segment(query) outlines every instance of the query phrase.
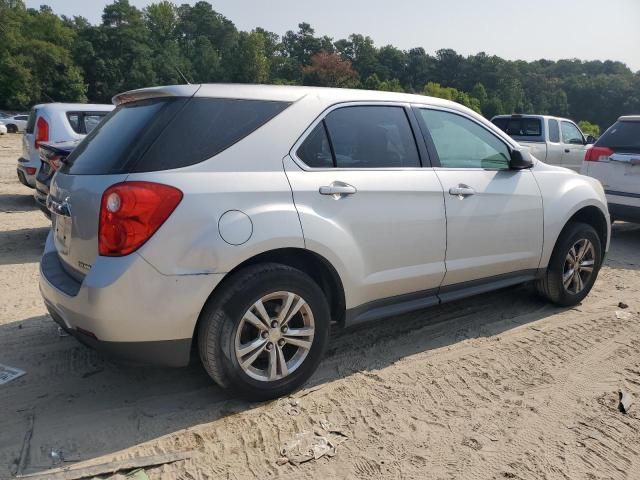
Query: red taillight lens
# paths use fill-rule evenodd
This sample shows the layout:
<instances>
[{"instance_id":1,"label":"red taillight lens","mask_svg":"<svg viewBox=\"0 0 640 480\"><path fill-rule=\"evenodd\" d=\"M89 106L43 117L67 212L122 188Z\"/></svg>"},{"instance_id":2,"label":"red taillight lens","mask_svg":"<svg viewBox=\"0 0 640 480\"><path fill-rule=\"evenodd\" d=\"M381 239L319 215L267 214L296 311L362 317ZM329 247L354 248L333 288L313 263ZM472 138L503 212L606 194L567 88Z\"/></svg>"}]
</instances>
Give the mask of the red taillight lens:
<instances>
[{"instance_id":1,"label":"red taillight lens","mask_svg":"<svg viewBox=\"0 0 640 480\"><path fill-rule=\"evenodd\" d=\"M34 175L36 172L36 168L34 167L25 167L25 172L29 175Z\"/></svg>"},{"instance_id":2,"label":"red taillight lens","mask_svg":"<svg viewBox=\"0 0 640 480\"><path fill-rule=\"evenodd\" d=\"M99 225L99 254L103 256L123 256L132 253L144 244L157 230L164 223L180 202L183 196L182 192L175 187L149 182L133 181L116 184L108 188L102 196Z\"/></svg>"},{"instance_id":3,"label":"red taillight lens","mask_svg":"<svg viewBox=\"0 0 640 480\"><path fill-rule=\"evenodd\" d=\"M41 142L45 142L49 140L49 126L47 121L43 117L39 117L36 124L36 136L34 144L35 148L38 149Z\"/></svg>"},{"instance_id":4,"label":"red taillight lens","mask_svg":"<svg viewBox=\"0 0 640 480\"><path fill-rule=\"evenodd\" d=\"M595 162L602 161L615 153L614 151L606 147L595 147L595 146L589 149L588 149L585 155L585 161L591 161Z\"/></svg>"}]
</instances>

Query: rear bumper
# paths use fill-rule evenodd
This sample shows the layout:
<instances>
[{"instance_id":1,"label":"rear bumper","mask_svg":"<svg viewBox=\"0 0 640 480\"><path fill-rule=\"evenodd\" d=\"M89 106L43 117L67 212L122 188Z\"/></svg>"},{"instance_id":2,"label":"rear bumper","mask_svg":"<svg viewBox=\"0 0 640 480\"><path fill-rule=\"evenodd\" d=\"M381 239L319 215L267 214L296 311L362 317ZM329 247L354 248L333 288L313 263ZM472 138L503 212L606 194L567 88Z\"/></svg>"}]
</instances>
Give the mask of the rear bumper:
<instances>
[{"instance_id":1,"label":"rear bumper","mask_svg":"<svg viewBox=\"0 0 640 480\"><path fill-rule=\"evenodd\" d=\"M193 333L201 310L209 295L222 278L222 274L166 276L159 273L136 253L118 258L97 257L92 267L80 283L67 274L58 257L50 232L40 266L40 289L45 303L55 321L65 330L86 345L127 360L139 363L176 367L189 364Z\"/></svg>"},{"instance_id":2,"label":"rear bumper","mask_svg":"<svg viewBox=\"0 0 640 480\"><path fill-rule=\"evenodd\" d=\"M640 194L612 191L605 191L608 203L608 208L612 219L638 223L640 222Z\"/></svg>"},{"instance_id":3,"label":"rear bumper","mask_svg":"<svg viewBox=\"0 0 640 480\"><path fill-rule=\"evenodd\" d=\"M22 157L18 159L17 172L18 177L21 183L26 186L30 188L35 188L36 182L36 178L40 164L36 164L36 163ZM29 174L26 169L29 168L35 168L35 173Z\"/></svg>"}]
</instances>

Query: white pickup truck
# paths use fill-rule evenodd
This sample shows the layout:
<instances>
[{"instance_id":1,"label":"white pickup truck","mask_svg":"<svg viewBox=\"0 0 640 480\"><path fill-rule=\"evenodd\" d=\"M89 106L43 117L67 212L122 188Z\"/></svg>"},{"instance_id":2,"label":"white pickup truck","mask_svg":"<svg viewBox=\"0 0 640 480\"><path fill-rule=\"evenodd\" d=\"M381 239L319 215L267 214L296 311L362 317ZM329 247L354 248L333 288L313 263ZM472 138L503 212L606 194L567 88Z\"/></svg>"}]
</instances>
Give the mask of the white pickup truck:
<instances>
[{"instance_id":1,"label":"white pickup truck","mask_svg":"<svg viewBox=\"0 0 640 480\"><path fill-rule=\"evenodd\" d=\"M596 140L593 136L585 136L576 124L569 119L542 115L534 115L515 114L511 115L499 115L492 118L493 123L523 146L529 147L532 155L543 162L569 168L579 173L587 150Z\"/></svg>"}]
</instances>

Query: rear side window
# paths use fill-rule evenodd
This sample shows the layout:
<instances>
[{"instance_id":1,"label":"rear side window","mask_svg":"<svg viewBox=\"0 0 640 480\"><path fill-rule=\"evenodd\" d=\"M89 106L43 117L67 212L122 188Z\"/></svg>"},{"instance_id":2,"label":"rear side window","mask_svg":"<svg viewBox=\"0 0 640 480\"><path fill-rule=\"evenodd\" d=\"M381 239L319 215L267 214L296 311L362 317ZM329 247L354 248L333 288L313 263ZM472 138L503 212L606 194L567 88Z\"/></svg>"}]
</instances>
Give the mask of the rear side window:
<instances>
[{"instance_id":1,"label":"rear side window","mask_svg":"<svg viewBox=\"0 0 640 480\"><path fill-rule=\"evenodd\" d=\"M420 159L412 130L404 108L392 106L353 106L339 108L329 113L325 119L317 125L298 150L296 155L309 166L316 168L327 168L333 166L340 168L393 168L420 167Z\"/></svg>"},{"instance_id":2,"label":"rear side window","mask_svg":"<svg viewBox=\"0 0 640 480\"><path fill-rule=\"evenodd\" d=\"M193 165L216 155L251 133L286 108L290 104L282 102L209 98L161 98L125 104L112 111L80 144L68 158L64 169L73 174L97 174L142 172L172 169Z\"/></svg>"},{"instance_id":3,"label":"rear side window","mask_svg":"<svg viewBox=\"0 0 640 480\"><path fill-rule=\"evenodd\" d=\"M492 121L493 123L510 136L527 137L538 137L542 135L542 123L540 119L536 118L497 118Z\"/></svg>"},{"instance_id":4,"label":"rear side window","mask_svg":"<svg viewBox=\"0 0 640 480\"><path fill-rule=\"evenodd\" d=\"M26 133L31 134L35 133L34 132L37 114L37 109L32 109L29 115L28 121L25 129Z\"/></svg>"},{"instance_id":5,"label":"rear side window","mask_svg":"<svg viewBox=\"0 0 640 480\"><path fill-rule=\"evenodd\" d=\"M554 119L549 119L549 140L550 142L559 143L560 141L560 130L558 121Z\"/></svg>"},{"instance_id":6,"label":"rear side window","mask_svg":"<svg viewBox=\"0 0 640 480\"><path fill-rule=\"evenodd\" d=\"M91 132L109 112L80 112L67 112L66 116L70 125L75 132L79 134L87 134Z\"/></svg>"},{"instance_id":7,"label":"rear side window","mask_svg":"<svg viewBox=\"0 0 640 480\"><path fill-rule=\"evenodd\" d=\"M628 121L618 121L607 130L597 141L596 146L606 147L618 151L627 151L633 153L640 152L640 122Z\"/></svg>"},{"instance_id":8,"label":"rear side window","mask_svg":"<svg viewBox=\"0 0 640 480\"><path fill-rule=\"evenodd\" d=\"M322 120L314 129L299 148L296 153L299 158L308 166L314 168L330 168L334 166L333 158L324 122Z\"/></svg>"}]
</instances>

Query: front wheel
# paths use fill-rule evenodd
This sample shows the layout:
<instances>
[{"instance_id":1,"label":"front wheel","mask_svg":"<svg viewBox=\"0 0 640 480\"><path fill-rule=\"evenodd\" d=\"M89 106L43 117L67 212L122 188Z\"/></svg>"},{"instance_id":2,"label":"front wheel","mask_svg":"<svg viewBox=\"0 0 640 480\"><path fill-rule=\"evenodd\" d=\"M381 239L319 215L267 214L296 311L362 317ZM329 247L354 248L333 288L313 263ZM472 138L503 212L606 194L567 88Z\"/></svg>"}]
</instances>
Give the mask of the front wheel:
<instances>
[{"instance_id":1,"label":"front wheel","mask_svg":"<svg viewBox=\"0 0 640 480\"><path fill-rule=\"evenodd\" d=\"M201 360L208 373L221 387L230 387L249 400L263 400L288 394L307 380L316 369L322 357L327 341L330 314L326 299L321 289L309 276L299 270L281 264L262 264L248 267L234 274L212 298L203 311L200 323L198 339Z\"/></svg>"},{"instance_id":2,"label":"front wheel","mask_svg":"<svg viewBox=\"0 0 640 480\"><path fill-rule=\"evenodd\" d=\"M602 251L601 242L597 232L593 227L587 224L575 222L567 225L559 237L553 252L547 269L543 276L537 283L538 292L551 301L562 306L572 306L583 300L590 291L597 277L602 261Z\"/></svg>"}]
</instances>

